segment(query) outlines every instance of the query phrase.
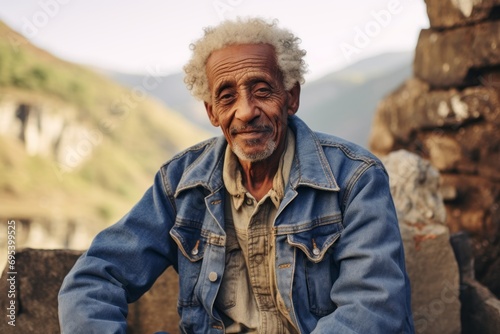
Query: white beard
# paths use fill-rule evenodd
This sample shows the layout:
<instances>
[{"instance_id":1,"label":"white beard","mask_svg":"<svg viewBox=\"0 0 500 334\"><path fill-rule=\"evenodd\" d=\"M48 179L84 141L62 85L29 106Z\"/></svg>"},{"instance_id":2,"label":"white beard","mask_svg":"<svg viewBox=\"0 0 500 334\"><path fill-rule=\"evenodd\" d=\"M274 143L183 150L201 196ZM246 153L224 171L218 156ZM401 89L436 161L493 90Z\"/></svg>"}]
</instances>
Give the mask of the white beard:
<instances>
[{"instance_id":1,"label":"white beard","mask_svg":"<svg viewBox=\"0 0 500 334\"><path fill-rule=\"evenodd\" d=\"M273 140L268 140L266 146L262 151L251 154L248 154L244 152L240 146L236 144L232 146L232 150L233 152L240 160L245 161L254 162L261 161L267 158L272 155L272 154L275 150L277 146L276 142Z\"/></svg>"}]
</instances>

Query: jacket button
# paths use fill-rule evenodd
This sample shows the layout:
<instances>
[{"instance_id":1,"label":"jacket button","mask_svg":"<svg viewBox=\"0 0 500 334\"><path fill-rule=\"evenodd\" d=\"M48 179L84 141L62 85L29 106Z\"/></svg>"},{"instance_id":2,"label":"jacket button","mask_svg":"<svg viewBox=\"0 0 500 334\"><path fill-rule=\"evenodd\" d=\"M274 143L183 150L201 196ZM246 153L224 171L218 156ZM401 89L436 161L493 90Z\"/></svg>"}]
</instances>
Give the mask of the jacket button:
<instances>
[{"instance_id":1,"label":"jacket button","mask_svg":"<svg viewBox=\"0 0 500 334\"><path fill-rule=\"evenodd\" d=\"M319 248L314 248L313 250L313 254L316 256L317 256L321 253L320 252Z\"/></svg>"},{"instance_id":2,"label":"jacket button","mask_svg":"<svg viewBox=\"0 0 500 334\"><path fill-rule=\"evenodd\" d=\"M208 277L209 279L209 281L214 282L217 280L218 276L216 272L210 272Z\"/></svg>"}]
</instances>

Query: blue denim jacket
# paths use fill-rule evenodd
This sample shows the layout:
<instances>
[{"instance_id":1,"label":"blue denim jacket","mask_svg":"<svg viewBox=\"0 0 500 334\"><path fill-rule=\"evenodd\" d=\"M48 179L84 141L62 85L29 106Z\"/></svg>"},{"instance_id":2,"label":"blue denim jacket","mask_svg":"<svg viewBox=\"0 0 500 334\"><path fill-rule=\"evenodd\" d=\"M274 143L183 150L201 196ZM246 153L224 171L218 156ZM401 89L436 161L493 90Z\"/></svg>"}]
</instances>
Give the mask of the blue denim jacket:
<instances>
[{"instance_id":1,"label":"blue denim jacket","mask_svg":"<svg viewBox=\"0 0 500 334\"><path fill-rule=\"evenodd\" d=\"M406 271L401 237L385 170L376 158L361 148L333 136L313 132L295 115L288 122L296 137L296 150L289 181L274 224L273 233L276 244L276 281L281 295L294 323L301 333L414 333L410 304L410 287ZM224 326L214 305L225 266L224 196L225 190L222 178L223 155L227 144L223 136L196 145L177 155L163 166L156 176L154 184L132 210L117 223L98 234L88 251L80 258L65 279L59 295L59 314L63 333L126 333L127 304L136 300L151 287L158 276L171 264L181 277L178 304L181 333L224 333Z\"/></svg>"}]
</instances>

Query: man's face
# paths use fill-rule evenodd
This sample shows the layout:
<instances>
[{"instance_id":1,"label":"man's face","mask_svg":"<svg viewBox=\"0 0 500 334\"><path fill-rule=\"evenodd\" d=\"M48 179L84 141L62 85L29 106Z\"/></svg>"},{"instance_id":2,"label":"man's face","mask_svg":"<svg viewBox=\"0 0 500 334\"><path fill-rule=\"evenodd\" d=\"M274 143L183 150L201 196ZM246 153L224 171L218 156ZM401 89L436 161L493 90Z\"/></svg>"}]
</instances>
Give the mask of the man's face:
<instances>
[{"instance_id":1,"label":"man's face","mask_svg":"<svg viewBox=\"0 0 500 334\"><path fill-rule=\"evenodd\" d=\"M251 161L259 161L269 158L279 147L283 148L287 127L287 117L294 114L298 108L300 88L298 84L289 91L284 90L282 75L276 62L274 48L267 44L244 44L230 46L212 53L207 61L206 69L211 95L211 102L205 104L211 123L215 126L220 126L231 148L240 160Z\"/></svg>"}]
</instances>

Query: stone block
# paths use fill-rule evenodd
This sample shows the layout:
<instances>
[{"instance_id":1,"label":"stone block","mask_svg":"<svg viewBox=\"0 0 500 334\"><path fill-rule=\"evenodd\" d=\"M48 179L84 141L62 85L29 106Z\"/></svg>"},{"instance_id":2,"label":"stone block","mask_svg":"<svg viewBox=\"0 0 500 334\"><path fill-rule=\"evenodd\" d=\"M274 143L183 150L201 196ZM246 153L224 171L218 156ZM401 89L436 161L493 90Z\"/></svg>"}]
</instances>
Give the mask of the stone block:
<instances>
[{"instance_id":1,"label":"stone block","mask_svg":"<svg viewBox=\"0 0 500 334\"><path fill-rule=\"evenodd\" d=\"M436 28L448 28L458 26L467 25L485 20L492 16L496 10L500 7L500 0L425 0L428 15L431 27Z\"/></svg>"},{"instance_id":2,"label":"stone block","mask_svg":"<svg viewBox=\"0 0 500 334\"><path fill-rule=\"evenodd\" d=\"M484 286L475 279L474 269L474 258L472 249L472 245L468 236L466 233L461 232L452 235L451 239L451 243L460 268L460 289L461 311L462 333L466 334L468 333L473 334L477 333L492 334L497 333L500 326L500 301Z\"/></svg>"},{"instance_id":3,"label":"stone block","mask_svg":"<svg viewBox=\"0 0 500 334\"><path fill-rule=\"evenodd\" d=\"M500 65L500 21L488 21L471 26L466 26L448 30L425 29L421 31L417 44L414 63L414 72L415 76L425 81L434 87L461 87L473 84L479 79L473 74L479 69L494 67Z\"/></svg>"},{"instance_id":4,"label":"stone block","mask_svg":"<svg viewBox=\"0 0 500 334\"><path fill-rule=\"evenodd\" d=\"M446 226L433 224L418 228L403 224L401 230L405 250L407 270L410 278L412 291L412 308L416 333L438 333L442 334L461 333L460 316L459 285L459 277L457 264L449 242L449 232Z\"/></svg>"},{"instance_id":5,"label":"stone block","mask_svg":"<svg viewBox=\"0 0 500 334\"><path fill-rule=\"evenodd\" d=\"M463 306L462 313L462 321L464 328L464 333L498 334L500 327L500 301L484 286L475 280L465 280L462 287L461 300Z\"/></svg>"},{"instance_id":6,"label":"stone block","mask_svg":"<svg viewBox=\"0 0 500 334\"><path fill-rule=\"evenodd\" d=\"M499 90L492 86L480 86L470 87L462 90L454 89L436 89L432 90L428 84L418 79L409 79L397 90L388 96L380 103L375 115L370 138L370 147L376 154L383 155L389 152L403 147L422 156L431 160L432 164L442 172L447 171L461 172L469 174L476 174L496 180L500 180L500 115Z\"/></svg>"},{"instance_id":7,"label":"stone block","mask_svg":"<svg viewBox=\"0 0 500 334\"><path fill-rule=\"evenodd\" d=\"M3 318L0 322L0 333L60 333L58 318L57 297L60 286L66 274L72 267L81 253L77 251L60 251L25 249L16 253L15 278L15 284L16 288L15 299L3 298L8 290L7 276L8 268L3 271L0 282L0 290L3 294L0 300L0 308L5 311L11 300L15 300L16 309L15 322L15 328L11 326Z\"/></svg>"},{"instance_id":8,"label":"stone block","mask_svg":"<svg viewBox=\"0 0 500 334\"><path fill-rule=\"evenodd\" d=\"M177 310L178 288L178 274L170 267L159 277L151 289L147 292L137 301L129 306L128 325L129 323L128 334L154 333L158 331L165 331L171 334L175 334L179 333L179 323L180 319Z\"/></svg>"},{"instance_id":9,"label":"stone block","mask_svg":"<svg viewBox=\"0 0 500 334\"><path fill-rule=\"evenodd\" d=\"M461 332L460 319L459 284L459 276L458 267L449 240L449 231L445 224L445 207L439 192L439 173L429 162L410 152L399 150L381 158L389 174L391 193L394 199L401 231L406 258L406 265L412 288L412 306L416 333L424 333L457 334Z\"/></svg>"},{"instance_id":10,"label":"stone block","mask_svg":"<svg viewBox=\"0 0 500 334\"><path fill-rule=\"evenodd\" d=\"M6 311L10 304L10 300L14 300L16 305L15 320L15 327L8 324L7 319L0 322L0 333L48 333L55 334L60 333L58 317L58 303L57 298L60 287L64 278L82 253L81 251L24 249L17 252L16 257L15 298L0 298L0 308ZM176 309L178 292L178 278L174 270L170 268L161 275L150 290L137 301L129 305L128 328L128 333L152 333L163 330L173 334L179 333L178 325L179 317ZM6 267L1 276L0 289L6 295L10 287L7 274L8 271Z\"/></svg>"}]
</instances>

